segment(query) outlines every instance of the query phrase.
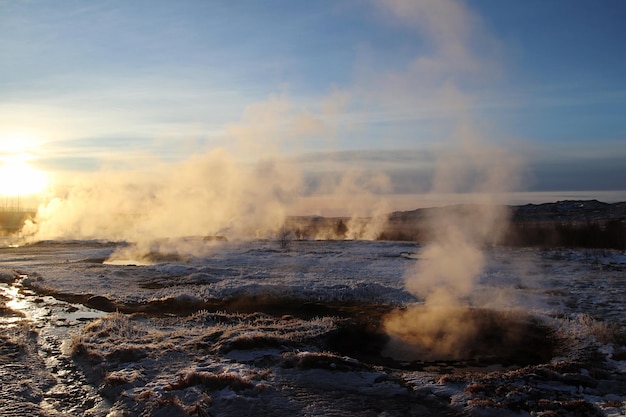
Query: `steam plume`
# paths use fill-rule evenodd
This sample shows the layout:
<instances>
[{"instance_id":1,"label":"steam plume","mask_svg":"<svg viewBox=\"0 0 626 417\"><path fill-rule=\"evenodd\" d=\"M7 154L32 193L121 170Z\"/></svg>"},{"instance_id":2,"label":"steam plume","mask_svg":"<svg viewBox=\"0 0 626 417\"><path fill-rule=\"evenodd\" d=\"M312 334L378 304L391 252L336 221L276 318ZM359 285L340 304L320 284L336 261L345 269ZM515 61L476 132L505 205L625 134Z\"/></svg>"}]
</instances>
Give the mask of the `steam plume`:
<instances>
[{"instance_id":1,"label":"steam plume","mask_svg":"<svg viewBox=\"0 0 626 417\"><path fill-rule=\"evenodd\" d=\"M431 210L428 220L430 241L426 244L414 269L407 272L406 289L424 301L423 305L392 314L386 320L385 327L391 339L387 349L387 355L413 360L457 359L469 354L470 341L480 336L481 315L467 315L467 308L472 306L472 297L485 264L484 247L496 242L508 222L508 214L498 198L518 185L520 161L480 133L472 122L472 98L460 89L460 81L489 69L473 51L472 41L485 35L478 18L460 1L448 0L426 0L414 2L399 0L379 1L397 19L423 33L432 41L435 51L431 56L417 58L404 76L405 84L419 86L434 102L447 108L452 128L448 143L437 149L437 165L431 189L432 193L467 193L473 195L473 204ZM423 86L423 78L431 81L431 86ZM410 81L415 75L421 75L420 80Z\"/></svg>"},{"instance_id":2,"label":"steam plume","mask_svg":"<svg viewBox=\"0 0 626 417\"><path fill-rule=\"evenodd\" d=\"M35 222L23 231L39 239L63 238L124 240L135 242L182 236L227 234L232 237L259 236L280 226L284 220L287 208L298 192L300 185L299 171L286 163L273 160L262 160L250 167L240 164L226 150L218 149L175 164L160 163L153 168L97 173L73 183L65 193L40 208Z\"/></svg>"},{"instance_id":3,"label":"steam plume","mask_svg":"<svg viewBox=\"0 0 626 417\"><path fill-rule=\"evenodd\" d=\"M164 244L162 239L186 236L224 235L230 238L253 238L270 236L283 225L287 216L303 193L303 169L288 154L298 149L299 143L321 135L333 136L333 118L348 102L349 94L341 92L333 92L322 100L317 112L295 106L286 94L272 95L266 100L252 104L245 109L240 122L225 126L231 149L218 148L177 163L169 163L153 160L151 165L122 169L116 168L82 176L58 191L53 199L40 207L37 218L23 229L23 233L36 240L49 239L97 239L122 240L136 243L148 250ZM376 203L376 194L390 188L389 180L385 175L347 171L337 184L331 184L324 192L341 197L343 202L351 200L346 195L366 195L370 204L366 210L353 205L348 206L355 218L371 214L371 206L380 212L386 207ZM365 234L374 236L376 232L368 229Z\"/></svg>"},{"instance_id":4,"label":"steam plume","mask_svg":"<svg viewBox=\"0 0 626 417\"><path fill-rule=\"evenodd\" d=\"M515 185L519 160L504 151L474 137L463 137L457 148L447 150L439 160L433 187L434 192L475 192L475 204L442 208L431 211L428 222L430 240L421 252L419 261L406 277L406 289L423 300L425 304L388 316L384 327L392 338L387 350L387 355L414 360L459 359L471 353L470 344L481 335L481 315L468 315L466 308L475 306L475 293L480 275L484 269L485 259L483 248L496 242L508 223L508 211L498 198L499 194L505 192ZM469 135L468 129L463 129L462 134Z\"/></svg>"}]
</instances>

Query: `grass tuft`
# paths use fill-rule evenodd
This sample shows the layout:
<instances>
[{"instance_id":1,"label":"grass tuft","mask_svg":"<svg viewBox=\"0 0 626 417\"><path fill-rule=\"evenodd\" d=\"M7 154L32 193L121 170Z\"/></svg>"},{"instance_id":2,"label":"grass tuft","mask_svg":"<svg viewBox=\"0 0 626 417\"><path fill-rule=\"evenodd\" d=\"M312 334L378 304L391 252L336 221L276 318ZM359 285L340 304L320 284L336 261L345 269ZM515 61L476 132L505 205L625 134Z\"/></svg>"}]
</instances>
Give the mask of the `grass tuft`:
<instances>
[{"instance_id":1,"label":"grass tuft","mask_svg":"<svg viewBox=\"0 0 626 417\"><path fill-rule=\"evenodd\" d=\"M225 388L228 388L234 391L240 391L253 388L254 386L250 381L234 373L221 373L217 374L209 372L202 372L192 371L180 377L174 382L167 385L165 389L169 391L176 390L181 390L192 386L201 385L211 391L221 390Z\"/></svg>"}]
</instances>

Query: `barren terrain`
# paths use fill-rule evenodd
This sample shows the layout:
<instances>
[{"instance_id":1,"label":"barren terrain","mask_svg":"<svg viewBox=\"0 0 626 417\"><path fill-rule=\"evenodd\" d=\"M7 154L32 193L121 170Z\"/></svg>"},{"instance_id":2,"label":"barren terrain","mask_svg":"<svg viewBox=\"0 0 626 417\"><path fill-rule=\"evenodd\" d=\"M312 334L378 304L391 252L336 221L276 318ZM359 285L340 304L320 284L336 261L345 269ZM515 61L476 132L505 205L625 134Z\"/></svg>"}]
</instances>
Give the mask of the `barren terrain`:
<instances>
[{"instance_id":1,"label":"barren terrain","mask_svg":"<svg viewBox=\"0 0 626 417\"><path fill-rule=\"evenodd\" d=\"M497 248L487 250L488 263L466 308L448 312L450 319L457 313L479 332L464 339L460 353L446 357L432 354L405 356L413 350L409 339L397 339L384 325L391 314L403 314L422 302L405 290L404 277L421 260L421 247L414 243L351 241L294 241L284 250L274 241L220 242L192 238L163 242L148 251L126 244L92 241L51 241L0 250L2 289L2 414L123 416L156 415L277 415L397 415L623 415L626 411L626 366L624 293L626 288L626 257L620 251L515 249Z\"/></svg>"}]
</instances>

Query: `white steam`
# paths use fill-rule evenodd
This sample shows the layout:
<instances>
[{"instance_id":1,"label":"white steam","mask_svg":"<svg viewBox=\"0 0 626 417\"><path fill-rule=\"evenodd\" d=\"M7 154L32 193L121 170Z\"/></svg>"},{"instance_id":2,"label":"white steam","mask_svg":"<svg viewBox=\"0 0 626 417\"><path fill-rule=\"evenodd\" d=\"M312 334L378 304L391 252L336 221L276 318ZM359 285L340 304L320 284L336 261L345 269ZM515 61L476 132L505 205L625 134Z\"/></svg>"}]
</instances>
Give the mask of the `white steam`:
<instances>
[{"instance_id":1,"label":"white steam","mask_svg":"<svg viewBox=\"0 0 626 417\"><path fill-rule=\"evenodd\" d=\"M448 207L432 210L428 218L429 236L430 240L421 253L421 260L407 278L407 289L418 296L425 299L428 304L453 304L466 303L476 287L478 277L483 270L485 262L483 248L496 243L508 225L509 213L503 202L505 193L518 185L520 162L518 158L493 144L480 139L467 128L459 130L460 139L454 142L456 146L442 152L437 164L437 170L433 183L433 193L464 192L473 195L473 204Z\"/></svg>"},{"instance_id":2,"label":"white steam","mask_svg":"<svg viewBox=\"0 0 626 417\"><path fill-rule=\"evenodd\" d=\"M449 136L448 142L435 151L438 156L431 190L433 194L465 193L472 196L472 204L430 210L427 221L429 241L420 253L420 258L413 269L407 272L406 289L424 301L423 305L391 314L387 318L385 327L391 339L385 354L410 360L458 359L469 354L470 342L479 336L481 323L467 314L467 308L478 306L472 304L479 278L485 267L484 247L494 243L505 229L508 221L508 213L502 204L501 196L518 186L520 161L477 130L472 113L472 96L462 91L461 81L480 79L483 74L493 74L492 62L481 58L475 51L476 40L481 37L481 45L497 45L495 41L483 42L489 37L478 18L459 0L382 0L377 2L399 21L425 35L431 42L435 50L430 56L418 57L401 77L394 78L402 88L423 92L433 105L445 107L450 126L440 131L441 136Z\"/></svg>"},{"instance_id":3,"label":"white steam","mask_svg":"<svg viewBox=\"0 0 626 417\"><path fill-rule=\"evenodd\" d=\"M519 160L504 151L476 138L465 138L453 149L443 154L439 161L433 192L461 191L475 193L474 204L445 207L432 210L427 220L429 241L420 253L419 260L407 274L406 289L424 301L422 305L388 315L384 326L391 339L386 351L388 356L410 360L470 359L466 355L471 355L473 343L481 343L481 326L489 324L481 321L481 317L468 313L467 309L485 307L477 302L486 299L477 294L479 279L485 267L484 248L495 243L507 227L509 213L498 197L516 184ZM507 336L504 340L513 343Z\"/></svg>"},{"instance_id":4,"label":"white steam","mask_svg":"<svg viewBox=\"0 0 626 417\"><path fill-rule=\"evenodd\" d=\"M28 225L23 232L37 239L104 239L137 242L173 237L215 235L227 234L231 237L259 236L277 228L283 223L287 208L296 196L300 187L299 171L287 163L270 160L260 161L250 167L241 166L226 150L218 149L203 155L195 156L183 162L171 164L161 163L151 169L101 172L82 178L69 186L64 195L57 197L39 209L35 223Z\"/></svg>"}]
</instances>

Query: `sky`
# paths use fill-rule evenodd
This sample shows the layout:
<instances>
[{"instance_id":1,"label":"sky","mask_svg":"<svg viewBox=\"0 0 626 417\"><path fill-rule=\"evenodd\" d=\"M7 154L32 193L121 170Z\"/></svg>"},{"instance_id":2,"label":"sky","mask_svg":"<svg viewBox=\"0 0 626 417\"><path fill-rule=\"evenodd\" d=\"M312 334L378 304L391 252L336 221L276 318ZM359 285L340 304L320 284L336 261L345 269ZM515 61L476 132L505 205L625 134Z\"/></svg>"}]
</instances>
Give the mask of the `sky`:
<instances>
[{"instance_id":1,"label":"sky","mask_svg":"<svg viewBox=\"0 0 626 417\"><path fill-rule=\"evenodd\" d=\"M504 161L515 168L515 178L495 192L518 193L516 203L582 197L616 201L626 199L626 9L624 0L528 0L521 2L482 0L445 0L225 1L105 0L94 2L71 0L0 0L0 163L16 166L16 160L44 177L53 191L82 177L98 182L102 172L132 176L136 170L181 170L197 157L223 152L239 169L259 172L259 161L281 163L297 168L299 202L289 208L295 214L339 214L343 203L330 203L330 196L346 192L366 205L385 197L384 209L406 209L431 204L433 194L484 193L486 187L465 184L441 186L444 170L469 158L450 149L469 150L471 161ZM476 162L469 171L481 176ZM0 181L9 181L6 168Z\"/></svg>"}]
</instances>

